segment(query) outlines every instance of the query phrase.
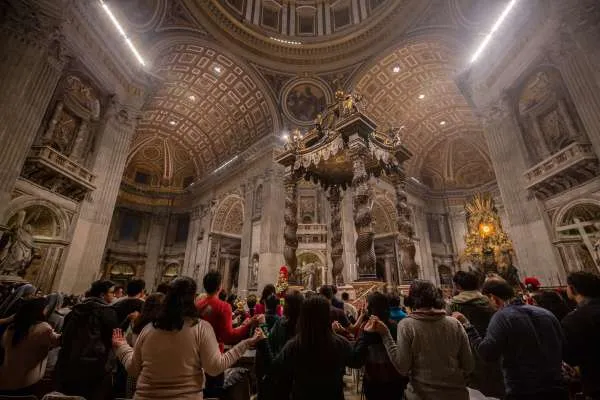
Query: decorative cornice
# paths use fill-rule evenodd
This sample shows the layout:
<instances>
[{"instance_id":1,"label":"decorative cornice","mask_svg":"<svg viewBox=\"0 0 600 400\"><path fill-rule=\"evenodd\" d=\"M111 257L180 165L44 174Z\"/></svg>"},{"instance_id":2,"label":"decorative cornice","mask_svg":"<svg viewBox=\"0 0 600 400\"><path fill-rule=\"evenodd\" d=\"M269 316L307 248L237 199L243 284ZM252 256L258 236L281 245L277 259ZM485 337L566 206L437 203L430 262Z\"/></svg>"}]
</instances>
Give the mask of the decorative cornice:
<instances>
[{"instance_id":1,"label":"decorative cornice","mask_svg":"<svg viewBox=\"0 0 600 400\"><path fill-rule=\"evenodd\" d=\"M241 54L254 62L281 70L289 69L290 65L294 65L298 69L323 71L348 65L364 59L384 48L412 23L423 13L430 1L421 1L417 2L396 0L381 17L364 23L358 31L316 43L304 43L300 45L287 45L271 39L267 36L258 34L238 20L233 20L230 14L224 11L217 1L210 0L199 2L187 0L188 7L206 29L220 41L237 47Z\"/></svg>"}]
</instances>

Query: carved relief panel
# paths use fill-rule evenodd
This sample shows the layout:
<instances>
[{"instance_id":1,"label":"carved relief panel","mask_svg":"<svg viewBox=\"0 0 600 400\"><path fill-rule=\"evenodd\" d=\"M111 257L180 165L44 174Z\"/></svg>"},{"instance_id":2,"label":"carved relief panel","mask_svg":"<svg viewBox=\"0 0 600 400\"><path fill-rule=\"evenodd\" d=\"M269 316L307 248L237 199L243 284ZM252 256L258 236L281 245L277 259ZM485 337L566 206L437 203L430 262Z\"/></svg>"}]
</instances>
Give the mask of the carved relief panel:
<instances>
[{"instance_id":1,"label":"carved relief panel","mask_svg":"<svg viewBox=\"0 0 600 400\"><path fill-rule=\"evenodd\" d=\"M527 77L520 89L517 101L517 109L520 123L523 129L524 140L528 147L531 165L537 164L551 155L556 153L570 144L577 141L585 140L585 136L577 113L558 71L550 68L537 69Z\"/></svg>"},{"instance_id":2,"label":"carved relief panel","mask_svg":"<svg viewBox=\"0 0 600 400\"><path fill-rule=\"evenodd\" d=\"M62 154L77 162L84 163L95 128L95 122L99 120L101 109L99 92L83 79L75 75L67 75L63 80L56 93L54 102L50 109L52 113L44 126L43 124L39 144L51 147Z\"/></svg>"}]
</instances>

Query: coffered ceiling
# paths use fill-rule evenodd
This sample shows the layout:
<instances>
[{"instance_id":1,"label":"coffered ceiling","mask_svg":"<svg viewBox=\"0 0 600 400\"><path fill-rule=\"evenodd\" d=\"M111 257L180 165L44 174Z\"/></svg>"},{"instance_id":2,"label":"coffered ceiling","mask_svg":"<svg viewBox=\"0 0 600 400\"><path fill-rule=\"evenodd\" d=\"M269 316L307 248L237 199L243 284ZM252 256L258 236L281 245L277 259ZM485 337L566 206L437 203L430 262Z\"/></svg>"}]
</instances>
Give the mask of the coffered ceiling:
<instances>
[{"instance_id":1,"label":"coffered ceiling","mask_svg":"<svg viewBox=\"0 0 600 400\"><path fill-rule=\"evenodd\" d=\"M383 54L356 79L355 90L365 96L366 110L376 121L380 129L399 128L405 143L414 156L408 163L408 173L425 184L435 189L450 189L475 187L493 180L494 176L483 135L482 126L453 80L461 64L459 49L439 39L418 39Z\"/></svg>"},{"instance_id":2,"label":"coffered ceiling","mask_svg":"<svg viewBox=\"0 0 600 400\"><path fill-rule=\"evenodd\" d=\"M467 51L474 43L473 38L507 0L362 0L356 1L202 0L107 0L148 62L147 72L156 78L156 84L143 109L143 116L137 128L125 177L129 183L136 184L136 171L152 175L151 184L180 191L189 182L206 176L256 141L271 134L275 141L283 129L290 129L307 115L293 99L310 88L321 105L340 85L364 95L367 111L383 130L387 127L401 128L405 143L415 155L408 167L409 174L433 189L445 190L473 188L494 179L481 125L455 83L455 76L464 66Z\"/></svg>"}]
</instances>

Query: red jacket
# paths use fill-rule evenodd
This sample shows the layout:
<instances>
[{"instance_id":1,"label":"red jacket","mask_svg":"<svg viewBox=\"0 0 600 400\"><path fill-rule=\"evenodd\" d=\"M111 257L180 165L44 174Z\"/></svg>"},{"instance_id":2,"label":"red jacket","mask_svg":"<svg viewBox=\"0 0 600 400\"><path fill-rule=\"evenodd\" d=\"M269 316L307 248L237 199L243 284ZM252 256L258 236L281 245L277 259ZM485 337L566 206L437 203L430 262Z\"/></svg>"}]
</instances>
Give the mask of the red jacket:
<instances>
[{"instance_id":1,"label":"red jacket","mask_svg":"<svg viewBox=\"0 0 600 400\"><path fill-rule=\"evenodd\" d=\"M226 302L221 300L216 296L210 296L198 301L196 305L200 313L200 317L210 323L215 333L221 352L224 350L224 344L233 345L248 337L250 324L246 324L234 329L232 322L232 311L230 305Z\"/></svg>"}]
</instances>

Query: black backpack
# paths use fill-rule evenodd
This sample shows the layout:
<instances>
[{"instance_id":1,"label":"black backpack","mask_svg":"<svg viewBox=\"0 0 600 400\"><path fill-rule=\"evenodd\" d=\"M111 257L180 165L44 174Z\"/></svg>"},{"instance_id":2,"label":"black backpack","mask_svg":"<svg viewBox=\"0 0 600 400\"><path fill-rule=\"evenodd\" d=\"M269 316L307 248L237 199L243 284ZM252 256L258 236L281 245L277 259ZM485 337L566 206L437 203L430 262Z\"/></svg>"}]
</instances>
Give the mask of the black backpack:
<instances>
[{"instance_id":1,"label":"black backpack","mask_svg":"<svg viewBox=\"0 0 600 400\"><path fill-rule=\"evenodd\" d=\"M65 318L62 336L62 346L58 356L57 369L59 380L65 382L82 381L93 382L102 378L114 368L114 356L110 345L106 339L106 315L108 306L97 304L84 304L76 305Z\"/></svg>"}]
</instances>

